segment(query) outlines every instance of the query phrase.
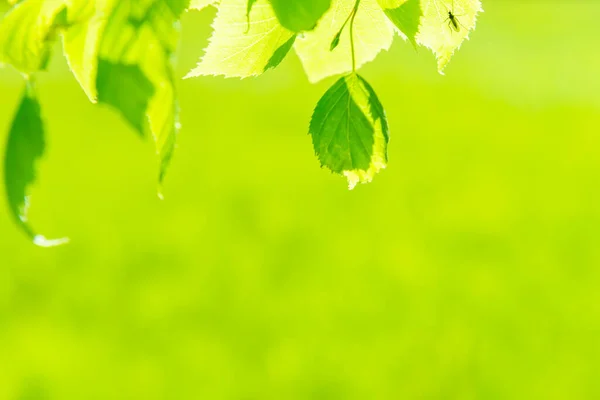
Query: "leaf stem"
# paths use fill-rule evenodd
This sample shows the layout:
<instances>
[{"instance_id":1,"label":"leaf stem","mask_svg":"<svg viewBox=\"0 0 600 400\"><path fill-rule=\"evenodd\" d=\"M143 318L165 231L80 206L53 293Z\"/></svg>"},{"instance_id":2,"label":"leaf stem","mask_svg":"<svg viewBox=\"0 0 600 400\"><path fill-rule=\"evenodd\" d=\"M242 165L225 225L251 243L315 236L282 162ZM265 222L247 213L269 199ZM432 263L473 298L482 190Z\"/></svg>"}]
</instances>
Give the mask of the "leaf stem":
<instances>
[{"instance_id":1,"label":"leaf stem","mask_svg":"<svg viewBox=\"0 0 600 400\"><path fill-rule=\"evenodd\" d=\"M361 0L356 0L355 4L350 17L350 25L349 29L350 39L350 43L352 62L352 73L356 73L356 59L354 41L354 22L358 9Z\"/></svg>"}]
</instances>

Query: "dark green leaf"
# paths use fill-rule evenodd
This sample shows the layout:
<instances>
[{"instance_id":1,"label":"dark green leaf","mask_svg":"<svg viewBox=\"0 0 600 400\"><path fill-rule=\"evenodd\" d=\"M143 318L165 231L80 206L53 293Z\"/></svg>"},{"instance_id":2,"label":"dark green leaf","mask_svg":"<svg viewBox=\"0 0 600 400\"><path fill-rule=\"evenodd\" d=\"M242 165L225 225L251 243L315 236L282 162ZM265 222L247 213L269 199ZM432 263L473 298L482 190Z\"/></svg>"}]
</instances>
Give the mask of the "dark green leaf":
<instances>
[{"instance_id":1,"label":"dark green leaf","mask_svg":"<svg viewBox=\"0 0 600 400\"><path fill-rule=\"evenodd\" d=\"M38 245L46 247L53 246L65 243L68 239L49 240L35 233L29 224L28 217L28 211L29 201L28 190L30 186L36 179L36 173L35 164L43 154L45 149L44 128L39 103L35 95L33 85L28 82L27 87L15 116L9 133L5 159L5 186L10 210L16 221L27 235Z\"/></svg>"},{"instance_id":2,"label":"dark green leaf","mask_svg":"<svg viewBox=\"0 0 600 400\"><path fill-rule=\"evenodd\" d=\"M265 72L269 69L277 67L281 63L292 47L296 39L296 35L294 35L285 43L280 46L273 54L265 68Z\"/></svg>"},{"instance_id":3,"label":"dark green leaf","mask_svg":"<svg viewBox=\"0 0 600 400\"><path fill-rule=\"evenodd\" d=\"M98 65L97 87L100 88L98 100L102 103L108 104L116 108L138 133L143 134L145 130L146 122L146 112L150 100L154 93L154 87L137 65L115 64L101 58Z\"/></svg>"},{"instance_id":4,"label":"dark green leaf","mask_svg":"<svg viewBox=\"0 0 600 400\"><path fill-rule=\"evenodd\" d=\"M341 28L335 36L331 43L330 47L330 51L332 51L339 45L342 32L343 32L343 27Z\"/></svg>"},{"instance_id":5,"label":"dark green leaf","mask_svg":"<svg viewBox=\"0 0 600 400\"><path fill-rule=\"evenodd\" d=\"M368 83L361 77L356 74L352 74L338 80L325 94L318 103L312 118L309 131L312 136L315 151L322 165L328 168L333 172L346 176L352 189L356 184L370 182L375 174L387 166L387 145L389 138L388 126L384 110L375 93Z\"/></svg>"},{"instance_id":6,"label":"dark green leaf","mask_svg":"<svg viewBox=\"0 0 600 400\"><path fill-rule=\"evenodd\" d=\"M419 30L421 15L422 17L421 0L379 0L387 16L396 26L401 32L405 34L410 41L415 47L417 46L416 37ZM386 6L394 5L394 3L398 3L395 8L386 8Z\"/></svg>"}]
</instances>

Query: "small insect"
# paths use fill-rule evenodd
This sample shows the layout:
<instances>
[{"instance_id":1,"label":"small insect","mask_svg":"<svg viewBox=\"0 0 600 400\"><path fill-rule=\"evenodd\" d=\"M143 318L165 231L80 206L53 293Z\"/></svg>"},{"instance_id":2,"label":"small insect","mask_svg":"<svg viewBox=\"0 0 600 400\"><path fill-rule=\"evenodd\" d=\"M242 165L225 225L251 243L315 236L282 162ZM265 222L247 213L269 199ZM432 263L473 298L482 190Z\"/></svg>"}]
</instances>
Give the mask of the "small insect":
<instances>
[{"instance_id":1,"label":"small insect","mask_svg":"<svg viewBox=\"0 0 600 400\"><path fill-rule=\"evenodd\" d=\"M453 11L448 11L448 19L447 17L448 22L448 26L452 29L453 29L457 32L460 32L460 28L459 23L456 16L451 12Z\"/></svg>"},{"instance_id":2,"label":"small insect","mask_svg":"<svg viewBox=\"0 0 600 400\"><path fill-rule=\"evenodd\" d=\"M448 27L456 32L460 32L460 28L461 26L465 27L460 22L457 17L462 15L458 15L454 14L454 0L452 0L452 9L448 11L448 16L444 22L448 22Z\"/></svg>"}]
</instances>

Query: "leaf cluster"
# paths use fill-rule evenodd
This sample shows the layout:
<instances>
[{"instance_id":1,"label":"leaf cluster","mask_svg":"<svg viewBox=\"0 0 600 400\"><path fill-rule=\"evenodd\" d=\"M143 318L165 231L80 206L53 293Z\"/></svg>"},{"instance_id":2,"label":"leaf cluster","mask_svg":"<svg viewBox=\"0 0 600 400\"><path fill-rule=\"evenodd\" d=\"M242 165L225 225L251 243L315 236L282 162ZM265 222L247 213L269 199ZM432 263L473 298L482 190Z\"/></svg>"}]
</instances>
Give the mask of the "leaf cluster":
<instances>
[{"instance_id":1,"label":"leaf cluster","mask_svg":"<svg viewBox=\"0 0 600 400\"><path fill-rule=\"evenodd\" d=\"M218 9L213 25L213 33L200 63L185 76L191 78L208 75L241 78L257 76L279 65L292 50L299 56L310 83L332 76L342 75L317 103L309 128L316 154L322 166L346 177L350 188L369 181L387 164L388 125L384 109L374 90L357 71L363 65L371 61L383 50L388 50L397 35L415 46L426 46L436 54L440 74L455 51L474 29L477 15L481 10L480 0L20 0L0 3L0 64L10 65L21 72L27 84L8 134L5 160L4 179L10 210L23 231L38 245L47 246L63 243L65 240L47 240L32 229L27 219L28 191L36 176L35 164L44 153L45 131L41 108L36 93L35 77L46 69L54 42L61 41L63 54L75 78L91 102L109 105L140 135L153 137L159 161L158 181L161 185L174 151L180 125L178 119L179 110L173 64L179 37L179 24L182 13L214 6Z\"/></svg>"}]
</instances>

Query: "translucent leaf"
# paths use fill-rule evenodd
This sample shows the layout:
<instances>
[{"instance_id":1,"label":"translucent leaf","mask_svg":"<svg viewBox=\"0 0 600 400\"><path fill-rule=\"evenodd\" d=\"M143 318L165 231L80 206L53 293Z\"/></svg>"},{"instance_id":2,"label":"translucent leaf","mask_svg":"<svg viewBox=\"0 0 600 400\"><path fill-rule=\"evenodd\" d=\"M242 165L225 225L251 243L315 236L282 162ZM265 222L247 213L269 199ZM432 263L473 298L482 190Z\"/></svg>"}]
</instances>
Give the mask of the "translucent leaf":
<instances>
[{"instance_id":1,"label":"translucent leaf","mask_svg":"<svg viewBox=\"0 0 600 400\"><path fill-rule=\"evenodd\" d=\"M344 29L338 44L331 51L332 43L355 5L353 0L332 0L331 8L327 11L313 31L307 32L297 40L294 47L301 60L310 81L314 83L328 76L350 72L352 68L349 34L349 23ZM357 68L375 58L380 51L389 49L394 37L394 28L378 4L376 0L361 0L354 23L354 35L355 51Z\"/></svg>"},{"instance_id":2,"label":"translucent leaf","mask_svg":"<svg viewBox=\"0 0 600 400\"><path fill-rule=\"evenodd\" d=\"M331 4L331 0L270 0L272 6L281 24L286 28L292 31L297 32L308 31L314 29L318 21L329 8Z\"/></svg>"},{"instance_id":3,"label":"translucent leaf","mask_svg":"<svg viewBox=\"0 0 600 400\"><path fill-rule=\"evenodd\" d=\"M455 51L459 48L463 41L469 37L469 32L475 29L477 14L483 11L480 0L379 0L386 13L399 29L415 42L431 49L434 53L438 61L438 69L441 74Z\"/></svg>"},{"instance_id":4,"label":"translucent leaf","mask_svg":"<svg viewBox=\"0 0 600 400\"><path fill-rule=\"evenodd\" d=\"M450 60L455 50L459 48L463 41L468 38L469 32L475 28L477 14L483 11L480 0L452 0L448 1L434 0L421 0L421 4L423 15L417 39L418 43L431 49L435 54L438 61L438 69L441 73ZM452 22L449 17L449 11L456 17L456 27L452 27Z\"/></svg>"},{"instance_id":5,"label":"translucent leaf","mask_svg":"<svg viewBox=\"0 0 600 400\"><path fill-rule=\"evenodd\" d=\"M99 12L107 17L99 48L99 57L96 81L99 101L115 107L142 136L148 128L155 141L161 164L159 178L162 183L168 165L173 153L177 134L179 130L178 114L179 110L175 91L171 57L177 44L179 33L177 22L181 11L187 6L187 2L172 0L109 0Z\"/></svg>"},{"instance_id":6,"label":"translucent leaf","mask_svg":"<svg viewBox=\"0 0 600 400\"><path fill-rule=\"evenodd\" d=\"M386 167L387 159L387 145L389 138L388 124L383 108L371 86L361 77L356 74L351 74L338 80L325 94L318 103L312 118L309 131L312 136L315 151L322 165L334 172L346 176L350 189L354 188L357 183L369 183L377 172Z\"/></svg>"},{"instance_id":7,"label":"translucent leaf","mask_svg":"<svg viewBox=\"0 0 600 400\"><path fill-rule=\"evenodd\" d=\"M50 51L50 45L55 37L57 32L55 20L64 9L66 1L60 0L24 0L12 8L4 17L0 23L0 62L10 64L23 73L30 74L44 68L48 60Z\"/></svg>"},{"instance_id":8,"label":"translucent leaf","mask_svg":"<svg viewBox=\"0 0 600 400\"><path fill-rule=\"evenodd\" d=\"M40 106L31 83L29 82L13 121L9 134L5 158L5 184L8 202L11 212L20 226L36 245L47 247L66 243L67 239L48 240L41 235L35 234L28 221L28 210L29 202L28 189L36 178L35 164L43 154L45 149L44 128L40 110Z\"/></svg>"},{"instance_id":9,"label":"translucent leaf","mask_svg":"<svg viewBox=\"0 0 600 400\"><path fill-rule=\"evenodd\" d=\"M416 39L420 23L420 19L422 15L421 4L421 0L377 0L388 17L396 26L410 41L415 47L417 46Z\"/></svg>"},{"instance_id":10,"label":"translucent leaf","mask_svg":"<svg viewBox=\"0 0 600 400\"><path fill-rule=\"evenodd\" d=\"M176 135L179 129L178 112L171 61L178 39L178 21L180 13L189 6L189 0L104 0L100 1L78 0L23 0L8 13L0 26L0 59L13 65L24 73L30 74L42 68L48 57L50 45L58 33L62 33L64 53L75 76L91 101L100 100L117 108L139 133L143 134L148 124L155 141L161 161L160 179L162 179L174 148Z\"/></svg>"},{"instance_id":11,"label":"translucent leaf","mask_svg":"<svg viewBox=\"0 0 600 400\"><path fill-rule=\"evenodd\" d=\"M248 5L247 0L221 0L216 18L213 24L214 31L203 59L186 77L193 77L203 75L222 75L226 77L237 77L242 78L260 75L268 69L277 66L288 52L296 35L280 25L268 0L257 0L247 16Z\"/></svg>"},{"instance_id":12,"label":"translucent leaf","mask_svg":"<svg viewBox=\"0 0 600 400\"><path fill-rule=\"evenodd\" d=\"M214 4L217 0L191 0L189 5L189 9L201 10L202 9L210 5Z\"/></svg>"},{"instance_id":13,"label":"translucent leaf","mask_svg":"<svg viewBox=\"0 0 600 400\"><path fill-rule=\"evenodd\" d=\"M104 15L98 11L96 7L97 1L81 0L72 0L68 6L67 13L67 23L69 28L62 33L63 51L72 72L91 102L97 102L96 75L97 75L98 53L101 33L105 25L106 19Z\"/></svg>"}]
</instances>

